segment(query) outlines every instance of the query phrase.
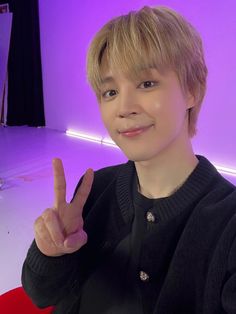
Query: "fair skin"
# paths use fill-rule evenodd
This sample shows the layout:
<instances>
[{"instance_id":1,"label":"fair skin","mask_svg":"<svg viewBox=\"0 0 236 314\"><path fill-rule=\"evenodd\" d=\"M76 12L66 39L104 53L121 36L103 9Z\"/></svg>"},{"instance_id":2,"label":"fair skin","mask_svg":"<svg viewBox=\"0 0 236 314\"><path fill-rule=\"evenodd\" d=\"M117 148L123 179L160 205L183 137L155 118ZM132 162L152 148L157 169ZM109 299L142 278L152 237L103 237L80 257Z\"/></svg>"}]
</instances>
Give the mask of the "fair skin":
<instances>
[{"instance_id":1,"label":"fair skin","mask_svg":"<svg viewBox=\"0 0 236 314\"><path fill-rule=\"evenodd\" d=\"M154 68L140 72L140 77L136 80L130 79L118 71L110 71L103 62L103 83L101 87L100 108L104 123L111 137L121 149L127 157L135 162L141 193L150 198L157 198L169 196L173 190L185 181L197 165L198 161L193 152L191 143L188 133L188 117L187 110L194 105L194 98L189 94L183 94L177 77L173 71L169 71L162 75ZM83 229L83 207L90 192L93 180L93 173L91 169L87 170L82 183L75 197L71 203L66 203L66 182L62 163L60 159L53 159L55 202L53 207L45 210L41 216L37 219L34 226L36 243L41 252L49 256L59 256L77 251L87 242L87 235Z\"/></svg>"},{"instance_id":2,"label":"fair skin","mask_svg":"<svg viewBox=\"0 0 236 314\"><path fill-rule=\"evenodd\" d=\"M156 69L152 68L140 71L140 75L138 79L131 79L117 70L111 71L107 65L106 58L103 58L102 65L102 82L100 100L100 109L103 121L112 139L121 149L129 159L133 160L135 164L140 186L140 192L144 195L150 198L154 198L167 197L177 187L186 180L198 163L198 160L194 154L188 132L188 118L187 109L194 107L194 98L189 93L186 95L182 92L178 78L174 71L168 71L162 76Z\"/></svg>"},{"instance_id":3,"label":"fair skin","mask_svg":"<svg viewBox=\"0 0 236 314\"><path fill-rule=\"evenodd\" d=\"M54 206L45 210L41 216L37 218L34 225L35 239L37 246L42 253L48 256L60 256L66 254L72 253L80 249L87 241L87 235L83 229L83 219L82 215L84 203L85 203L90 192L93 180L93 169L88 169L85 174L81 185L71 203L66 203L66 183L64 171L61 159L55 158L53 161L54 183L54 191L55 197Z\"/></svg>"}]
</instances>

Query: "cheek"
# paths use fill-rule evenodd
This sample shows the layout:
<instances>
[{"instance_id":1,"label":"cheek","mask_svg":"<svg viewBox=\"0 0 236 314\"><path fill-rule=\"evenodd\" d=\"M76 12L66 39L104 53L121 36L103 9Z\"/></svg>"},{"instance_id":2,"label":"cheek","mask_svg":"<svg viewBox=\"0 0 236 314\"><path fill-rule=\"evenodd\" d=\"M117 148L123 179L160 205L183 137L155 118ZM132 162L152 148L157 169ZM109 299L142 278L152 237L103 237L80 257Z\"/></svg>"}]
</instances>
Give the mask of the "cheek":
<instances>
[{"instance_id":1,"label":"cheek","mask_svg":"<svg viewBox=\"0 0 236 314\"><path fill-rule=\"evenodd\" d=\"M100 112L102 120L106 128L109 130L109 129L112 124L113 119L111 114L108 109L109 108L100 107Z\"/></svg>"},{"instance_id":2,"label":"cheek","mask_svg":"<svg viewBox=\"0 0 236 314\"><path fill-rule=\"evenodd\" d=\"M179 114L186 109L186 105L182 94L180 90L176 88L172 88L167 91L161 95L160 96L160 97L156 99L155 105L155 109L156 111L160 110L164 114L171 115L171 113L174 115Z\"/></svg>"},{"instance_id":3,"label":"cheek","mask_svg":"<svg viewBox=\"0 0 236 314\"><path fill-rule=\"evenodd\" d=\"M175 128L180 126L182 123L186 112L184 103L182 98L180 94L178 93L173 93L173 92L158 98L158 99L155 100L154 104L152 107L150 112L152 116L156 118L157 129L159 126L161 130L165 133L171 131L171 129L175 129Z\"/></svg>"}]
</instances>

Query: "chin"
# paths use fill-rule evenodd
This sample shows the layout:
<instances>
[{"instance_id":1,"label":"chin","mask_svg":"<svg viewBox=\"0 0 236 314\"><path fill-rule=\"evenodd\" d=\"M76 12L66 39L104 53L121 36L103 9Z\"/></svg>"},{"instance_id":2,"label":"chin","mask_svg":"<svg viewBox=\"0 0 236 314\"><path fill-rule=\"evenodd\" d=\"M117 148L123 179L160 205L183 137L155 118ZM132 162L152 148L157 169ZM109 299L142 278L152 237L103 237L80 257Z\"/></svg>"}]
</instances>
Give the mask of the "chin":
<instances>
[{"instance_id":1,"label":"chin","mask_svg":"<svg viewBox=\"0 0 236 314\"><path fill-rule=\"evenodd\" d=\"M133 161L134 162L141 162L148 161L154 158L154 156L150 154L147 154L147 152L141 152L133 153L135 152L128 153L123 151L123 152L129 160Z\"/></svg>"}]
</instances>

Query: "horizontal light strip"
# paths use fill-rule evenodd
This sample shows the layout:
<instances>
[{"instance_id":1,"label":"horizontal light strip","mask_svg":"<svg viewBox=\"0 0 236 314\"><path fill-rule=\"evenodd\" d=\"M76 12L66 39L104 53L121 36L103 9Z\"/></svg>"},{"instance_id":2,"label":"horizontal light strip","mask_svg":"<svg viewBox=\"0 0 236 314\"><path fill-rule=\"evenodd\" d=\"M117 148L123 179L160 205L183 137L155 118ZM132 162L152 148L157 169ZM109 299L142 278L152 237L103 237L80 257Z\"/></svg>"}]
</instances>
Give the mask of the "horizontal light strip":
<instances>
[{"instance_id":1,"label":"horizontal light strip","mask_svg":"<svg viewBox=\"0 0 236 314\"><path fill-rule=\"evenodd\" d=\"M78 138L85 140L94 142L101 143L101 139L98 137L90 135L84 133L78 132L71 130L66 130L66 134L69 136L75 137Z\"/></svg>"},{"instance_id":2,"label":"horizontal light strip","mask_svg":"<svg viewBox=\"0 0 236 314\"><path fill-rule=\"evenodd\" d=\"M104 138L95 136L92 136L88 134L75 131L71 130L67 129L69 130L66 130L66 135L74 137L88 141L99 143L107 146L111 146L115 148L119 148L114 142L109 139ZM236 177L236 169L228 168L229 167L218 166L214 164L214 165L219 172L227 175L234 176Z\"/></svg>"},{"instance_id":3,"label":"horizontal light strip","mask_svg":"<svg viewBox=\"0 0 236 314\"><path fill-rule=\"evenodd\" d=\"M234 176L236 176L236 170L231 168L220 166L215 165L215 166L219 172L229 175Z\"/></svg>"},{"instance_id":4,"label":"horizontal light strip","mask_svg":"<svg viewBox=\"0 0 236 314\"><path fill-rule=\"evenodd\" d=\"M94 136L88 134L75 131L71 130L67 129L69 130L66 130L66 134L69 136L74 137L88 141L99 143L107 146L111 146L117 148L119 148L114 142L109 139L100 137Z\"/></svg>"}]
</instances>

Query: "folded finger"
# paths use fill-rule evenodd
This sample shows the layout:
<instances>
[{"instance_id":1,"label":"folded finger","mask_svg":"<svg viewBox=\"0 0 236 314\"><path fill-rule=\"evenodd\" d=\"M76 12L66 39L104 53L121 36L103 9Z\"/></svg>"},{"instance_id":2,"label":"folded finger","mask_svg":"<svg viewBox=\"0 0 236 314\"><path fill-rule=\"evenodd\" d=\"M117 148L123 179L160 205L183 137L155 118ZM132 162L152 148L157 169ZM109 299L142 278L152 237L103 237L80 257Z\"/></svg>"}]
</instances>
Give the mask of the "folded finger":
<instances>
[{"instance_id":1,"label":"folded finger","mask_svg":"<svg viewBox=\"0 0 236 314\"><path fill-rule=\"evenodd\" d=\"M60 223L59 218L56 211L50 208L51 209L47 209L42 215L42 218L50 236L52 240L55 244L57 246L63 246L64 238L64 236L62 228Z\"/></svg>"},{"instance_id":2,"label":"folded finger","mask_svg":"<svg viewBox=\"0 0 236 314\"><path fill-rule=\"evenodd\" d=\"M44 221L41 216L39 217L38 217L34 224L34 228L35 240L38 247L44 254L43 249L43 248L45 245L53 247L55 246L55 244L52 240L47 228L46 227Z\"/></svg>"}]
</instances>

